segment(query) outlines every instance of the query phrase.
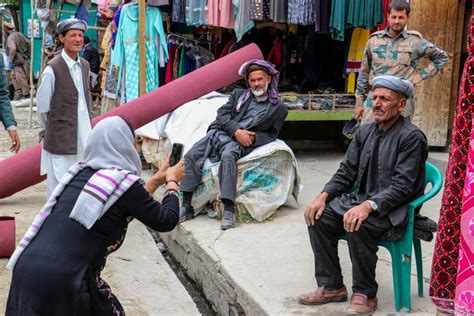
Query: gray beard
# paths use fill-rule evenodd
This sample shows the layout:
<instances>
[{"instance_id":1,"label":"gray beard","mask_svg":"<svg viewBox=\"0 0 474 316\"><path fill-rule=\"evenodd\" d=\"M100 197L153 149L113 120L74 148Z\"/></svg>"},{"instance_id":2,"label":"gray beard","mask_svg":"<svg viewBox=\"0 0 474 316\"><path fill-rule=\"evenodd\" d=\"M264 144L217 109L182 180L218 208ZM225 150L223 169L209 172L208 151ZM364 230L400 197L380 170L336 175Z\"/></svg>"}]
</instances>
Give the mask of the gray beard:
<instances>
[{"instance_id":1,"label":"gray beard","mask_svg":"<svg viewBox=\"0 0 474 316\"><path fill-rule=\"evenodd\" d=\"M262 97L267 94L268 88L268 84L266 84L266 85L263 89L259 90L252 90L251 88L251 91L255 97Z\"/></svg>"}]
</instances>

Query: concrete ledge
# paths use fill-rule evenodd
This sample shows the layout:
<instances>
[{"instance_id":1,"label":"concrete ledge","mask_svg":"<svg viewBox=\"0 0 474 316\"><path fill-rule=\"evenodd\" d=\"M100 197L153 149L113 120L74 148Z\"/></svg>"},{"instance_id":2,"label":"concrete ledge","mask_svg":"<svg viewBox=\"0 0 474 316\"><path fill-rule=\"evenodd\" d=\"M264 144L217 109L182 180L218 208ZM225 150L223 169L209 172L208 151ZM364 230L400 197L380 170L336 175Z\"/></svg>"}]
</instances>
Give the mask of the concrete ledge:
<instances>
[{"instance_id":1,"label":"concrete ledge","mask_svg":"<svg viewBox=\"0 0 474 316\"><path fill-rule=\"evenodd\" d=\"M339 165L340 157L336 158L332 155L322 155L318 157L299 157L302 179L305 189L301 194L299 206L293 202L277 211L271 219L262 223L239 224L235 229L220 231L220 221L202 215L193 220L183 223L172 232L159 235L169 248L169 252L184 268L189 277L199 285L207 299L211 302L219 315L235 315L239 314L254 315L345 315L347 303L338 303L319 306L304 306L297 303L297 294L311 291L317 286L314 277L314 260L303 215L305 208L319 191ZM377 273L379 307L375 315L396 315L394 304L391 258L387 250L382 249L378 252L379 258ZM416 269L414 259L412 267L411 289L412 315L434 315L435 309L428 297L429 274L433 251L433 243L422 242L424 274L424 297L417 297ZM351 295L351 284L352 267L345 241L340 241L339 255L345 283ZM422 213L437 221L441 194L424 205Z\"/></svg>"},{"instance_id":2,"label":"concrete ledge","mask_svg":"<svg viewBox=\"0 0 474 316\"><path fill-rule=\"evenodd\" d=\"M205 239L210 242L207 251L200 247L198 239L193 237L192 232L187 230L183 225L174 230L173 232L165 234L160 234L161 239L169 248L173 256L185 269L186 274L197 283L207 300L212 303L217 312L221 315L240 315L245 314L249 315L256 314L263 315L264 311L253 298L246 293L239 285L235 283L232 277L224 267L218 254L212 250L212 244L218 241L223 233L213 234L209 234L211 239ZM197 219L196 223L204 224L201 219Z\"/></svg>"}]
</instances>

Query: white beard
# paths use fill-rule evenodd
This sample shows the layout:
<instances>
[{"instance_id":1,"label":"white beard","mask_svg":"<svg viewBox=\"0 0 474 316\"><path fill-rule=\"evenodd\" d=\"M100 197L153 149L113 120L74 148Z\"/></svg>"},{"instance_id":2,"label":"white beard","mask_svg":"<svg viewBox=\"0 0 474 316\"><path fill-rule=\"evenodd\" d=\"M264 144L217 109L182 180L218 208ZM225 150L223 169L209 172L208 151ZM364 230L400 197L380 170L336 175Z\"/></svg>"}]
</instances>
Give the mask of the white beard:
<instances>
[{"instance_id":1,"label":"white beard","mask_svg":"<svg viewBox=\"0 0 474 316\"><path fill-rule=\"evenodd\" d=\"M263 89L259 89L257 90L251 89L251 90L255 97L260 97L264 95L266 92L267 94L268 89L268 85L270 84L266 83Z\"/></svg>"}]
</instances>

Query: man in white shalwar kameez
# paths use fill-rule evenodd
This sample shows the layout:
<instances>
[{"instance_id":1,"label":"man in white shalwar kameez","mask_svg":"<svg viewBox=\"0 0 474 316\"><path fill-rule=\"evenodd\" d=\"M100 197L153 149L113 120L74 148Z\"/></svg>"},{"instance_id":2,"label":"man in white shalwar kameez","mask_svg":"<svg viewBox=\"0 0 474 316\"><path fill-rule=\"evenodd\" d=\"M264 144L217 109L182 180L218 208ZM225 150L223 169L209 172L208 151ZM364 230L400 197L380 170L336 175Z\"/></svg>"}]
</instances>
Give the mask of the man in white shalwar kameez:
<instances>
[{"instance_id":1,"label":"man in white shalwar kameez","mask_svg":"<svg viewBox=\"0 0 474 316\"><path fill-rule=\"evenodd\" d=\"M43 139L43 144L40 173L47 176L47 193L49 197L61 178L74 163L83 160L84 149L91 131L91 121L90 112L91 106L89 84L89 64L77 55L83 46L83 38L87 25L82 21L74 19L68 19L58 23L59 40L64 44L63 52L50 61L42 74L41 83L37 93L37 108L39 123L43 130L40 134Z\"/></svg>"}]
</instances>

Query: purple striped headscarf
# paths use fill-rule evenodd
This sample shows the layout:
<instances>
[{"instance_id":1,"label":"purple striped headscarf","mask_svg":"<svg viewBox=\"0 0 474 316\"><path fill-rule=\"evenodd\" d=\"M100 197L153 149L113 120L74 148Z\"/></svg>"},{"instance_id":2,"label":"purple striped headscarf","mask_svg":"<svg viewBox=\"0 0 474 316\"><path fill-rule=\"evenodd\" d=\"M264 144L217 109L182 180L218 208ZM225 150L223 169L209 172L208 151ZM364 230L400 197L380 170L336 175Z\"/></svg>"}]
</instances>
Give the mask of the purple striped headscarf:
<instances>
[{"instance_id":1,"label":"purple striped headscarf","mask_svg":"<svg viewBox=\"0 0 474 316\"><path fill-rule=\"evenodd\" d=\"M248 68L252 65L258 65L266 69L268 73L272 78L268 91L269 100L272 105L278 104L278 93L279 71L275 69L275 65L267 61L258 59L253 59L243 64L238 71L239 75L247 80L247 72ZM248 100L252 93L250 87L242 93L237 102L236 111L239 112L242 105Z\"/></svg>"},{"instance_id":2,"label":"purple striped headscarf","mask_svg":"<svg viewBox=\"0 0 474 316\"><path fill-rule=\"evenodd\" d=\"M134 146L134 137L130 128L124 120L119 117L108 117L95 125L85 150L85 162L79 162L73 165L60 180L47 202L37 215L12 255L7 265L7 269L13 269L18 259L26 248L35 237L51 212L63 190L80 171L87 167L98 170L88 181L79 195L69 216L89 229L134 183L140 180L139 176L141 172L141 162Z\"/></svg>"}]
</instances>

